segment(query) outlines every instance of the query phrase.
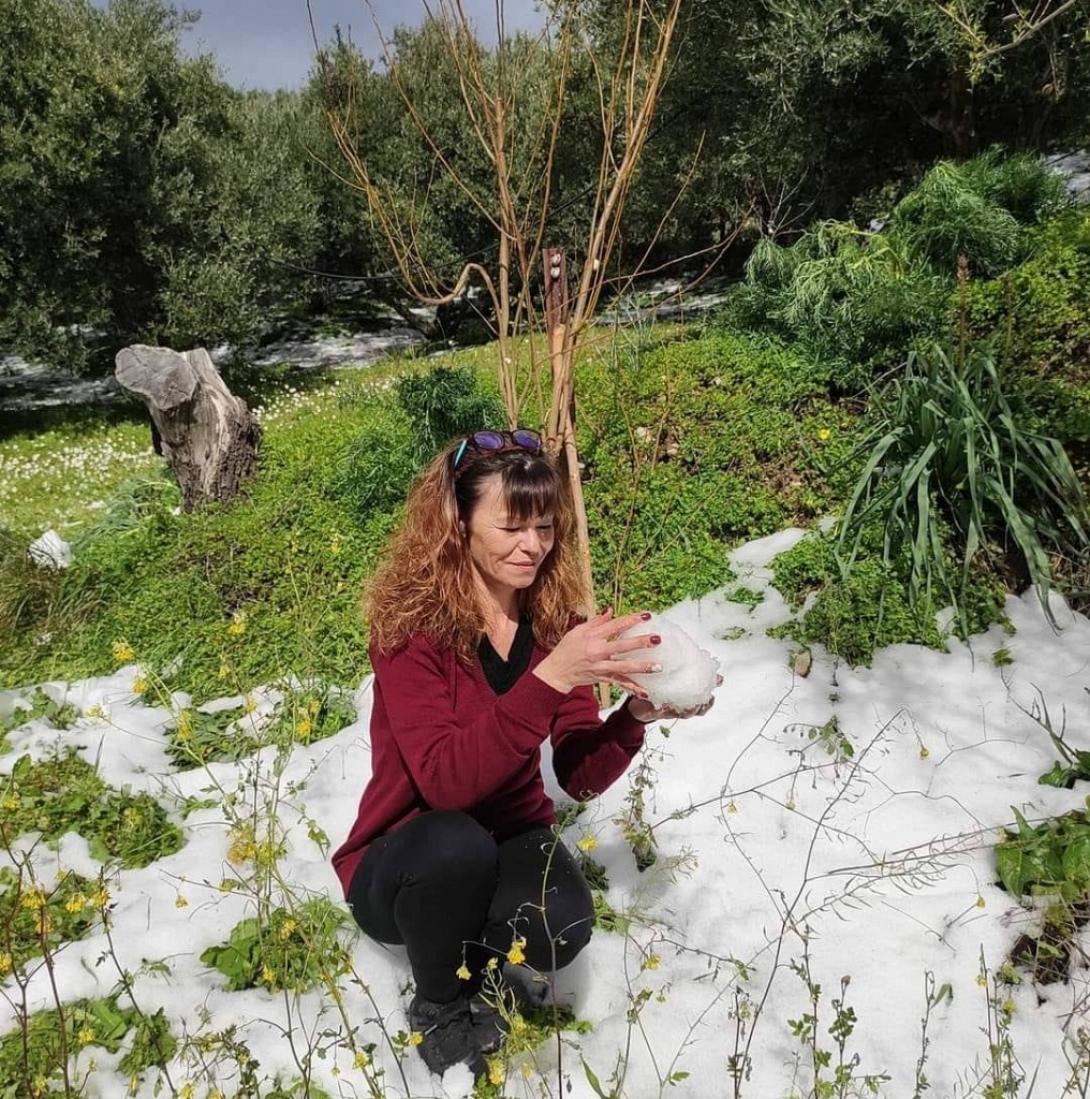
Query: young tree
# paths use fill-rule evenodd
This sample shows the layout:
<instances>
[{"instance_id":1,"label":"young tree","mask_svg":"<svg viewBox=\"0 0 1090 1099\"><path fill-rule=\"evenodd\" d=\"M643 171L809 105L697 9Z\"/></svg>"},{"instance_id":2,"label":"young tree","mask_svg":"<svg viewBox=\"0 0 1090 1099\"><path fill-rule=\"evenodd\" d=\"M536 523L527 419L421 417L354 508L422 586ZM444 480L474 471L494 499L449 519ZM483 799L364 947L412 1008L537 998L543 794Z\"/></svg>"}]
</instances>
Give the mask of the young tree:
<instances>
[{"instance_id":1,"label":"young tree","mask_svg":"<svg viewBox=\"0 0 1090 1099\"><path fill-rule=\"evenodd\" d=\"M553 5L545 30L538 37L506 33L503 0L495 2L496 47L482 47L461 0L424 0L428 20L419 40L431 51L428 67L407 63L406 40L386 44L387 79L428 156L422 162L393 169L381 162L381 143L369 133L358 87L343 85L344 67L333 71L320 48L317 57L328 74L327 115L353 184L365 198L406 290L421 303L438 307L463 295L472 282L482 286L490 304L501 391L509 425L515 426L533 398L550 448L560 455L576 510L588 611L593 594L586 520L574 431L575 401L572 362L608 284L636 277L640 264L622 278L613 269L625 210L667 76L682 0L624 0L609 42L597 33L589 4L565 1ZM539 338L547 321L538 302L541 264L558 205L572 196L557 194L557 153L563 143L569 81L578 67L591 83L598 140L587 195L577 272L569 288L561 270L550 261L543 282L569 306L542 356ZM463 257L456 270L428 232L444 199L473 214L488 231L479 256ZM429 96L436 86L455 89L453 97Z\"/></svg>"}]
</instances>

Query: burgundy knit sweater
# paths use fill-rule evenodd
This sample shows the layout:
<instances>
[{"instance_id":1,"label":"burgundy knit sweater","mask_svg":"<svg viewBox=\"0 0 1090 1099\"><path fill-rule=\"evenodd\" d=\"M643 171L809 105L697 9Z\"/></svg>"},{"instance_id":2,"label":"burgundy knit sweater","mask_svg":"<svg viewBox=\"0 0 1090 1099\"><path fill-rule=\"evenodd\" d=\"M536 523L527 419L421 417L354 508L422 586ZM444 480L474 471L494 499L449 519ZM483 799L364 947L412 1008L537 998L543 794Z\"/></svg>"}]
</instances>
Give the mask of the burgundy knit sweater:
<instances>
[{"instance_id":1,"label":"burgundy knit sweater","mask_svg":"<svg viewBox=\"0 0 1090 1099\"><path fill-rule=\"evenodd\" d=\"M602 722L591 686L581 686L564 695L531 672L547 653L535 643L526 672L501 696L491 688L478 659L467 667L452 651L437 648L422 635L414 635L405 646L384 657L372 646L370 652L374 673L371 724L372 776L362 794L355 824L331 860L347 897L353 874L368 843L429 809L466 811L500 841L528 827L555 822L554 804L546 794L540 771L540 745L549 736L553 747L553 767L561 787L578 801L601 793L623 774L643 743L644 726L622 706Z\"/></svg>"}]
</instances>

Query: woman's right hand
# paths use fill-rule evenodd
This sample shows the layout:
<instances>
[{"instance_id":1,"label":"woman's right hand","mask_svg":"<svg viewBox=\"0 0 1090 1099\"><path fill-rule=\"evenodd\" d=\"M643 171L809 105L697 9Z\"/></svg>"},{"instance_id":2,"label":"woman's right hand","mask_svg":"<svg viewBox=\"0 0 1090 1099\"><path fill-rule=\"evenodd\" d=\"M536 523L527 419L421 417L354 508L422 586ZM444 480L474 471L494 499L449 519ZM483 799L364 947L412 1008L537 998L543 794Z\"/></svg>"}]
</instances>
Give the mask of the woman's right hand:
<instances>
[{"instance_id":1,"label":"woman's right hand","mask_svg":"<svg viewBox=\"0 0 1090 1099\"><path fill-rule=\"evenodd\" d=\"M650 618L647 612L633 613L614 620L611 609L607 609L569 630L550 653L533 669L533 673L555 689L567 694L576 686L603 681L613 683L643 698L647 697L646 691L629 679L628 675L661 671L659 662L646 659L618 660L613 657L656 646L660 640L655 634L644 634L618 639L616 635Z\"/></svg>"}]
</instances>

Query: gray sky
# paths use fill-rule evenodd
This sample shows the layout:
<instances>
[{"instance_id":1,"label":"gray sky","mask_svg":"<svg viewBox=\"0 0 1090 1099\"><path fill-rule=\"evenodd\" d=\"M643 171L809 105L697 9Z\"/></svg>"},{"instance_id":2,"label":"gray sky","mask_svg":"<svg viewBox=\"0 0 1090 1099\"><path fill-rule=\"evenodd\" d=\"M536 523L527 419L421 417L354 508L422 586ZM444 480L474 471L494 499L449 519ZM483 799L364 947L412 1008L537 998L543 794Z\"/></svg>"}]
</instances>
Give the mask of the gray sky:
<instances>
[{"instance_id":1,"label":"gray sky","mask_svg":"<svg viewBox=\"0 0 1090 1099\"><path fill-rule=\"evenodd\" d=\"M234 85L255 88L299 87L305 80L311 63L313 48L305 0L172 0L177 6L201 10L201 20L182 38L187 53L208 52L215 54L227 79ZM377 35L365 0L311 0L320 40L329 40L335 25L351 30L352 38L369 57L380 55ZM421 21L425 10L420 0L372 0L375 16L387 36L396 24L415 24ZM536 28L543 24L543 16L537 12L537 0L504 0L507 29ZM494 0L464 0L466 10L478 23L483 39L494 41ZM103 7L106 0L94 0Z\"/></svg>"}]
</instances>

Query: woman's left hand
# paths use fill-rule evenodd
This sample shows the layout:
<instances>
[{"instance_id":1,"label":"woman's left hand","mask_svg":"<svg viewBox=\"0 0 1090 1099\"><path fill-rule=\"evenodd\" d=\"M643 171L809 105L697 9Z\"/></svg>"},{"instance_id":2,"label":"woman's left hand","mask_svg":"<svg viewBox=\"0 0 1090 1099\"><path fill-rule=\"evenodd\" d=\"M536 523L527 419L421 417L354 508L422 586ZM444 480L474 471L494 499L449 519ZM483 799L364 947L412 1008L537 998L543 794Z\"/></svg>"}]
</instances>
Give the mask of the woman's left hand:
<instances>
[{"instance_id":1,"label":"woman's left hand","mask_svg":"<svg viewBox=\"0 0 1090 1099\"><path fill-rule=\"evenodd\" d=\"M679 710L668 707L656 708L648 701L631 695L627 701L627 707L632 716L643 723L659 720L669 720L700 716L708 712L714 703L714 696L710 697L707 701L700 706ZM717 676L716 686L721 685L723 681L722 676Z\"/></svg>"}]
</instances>

